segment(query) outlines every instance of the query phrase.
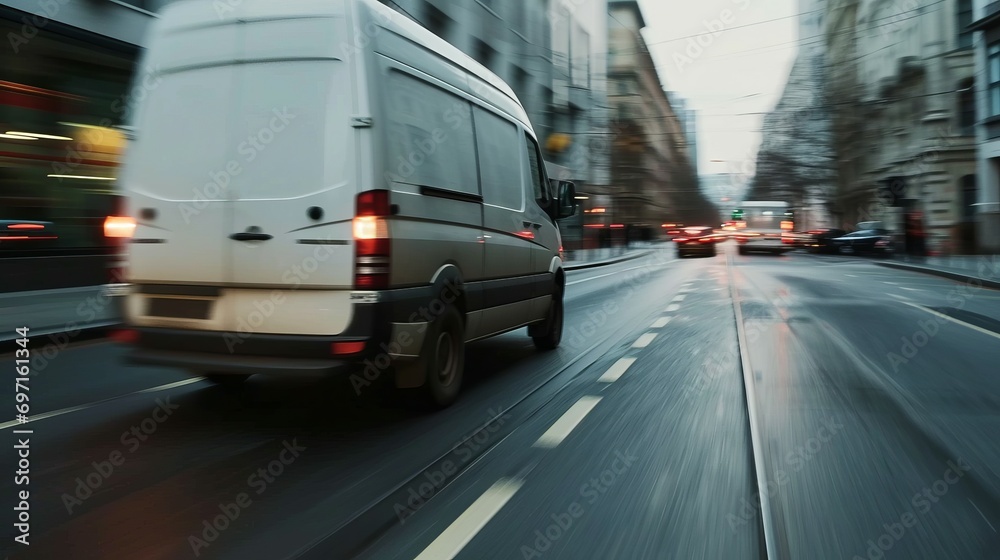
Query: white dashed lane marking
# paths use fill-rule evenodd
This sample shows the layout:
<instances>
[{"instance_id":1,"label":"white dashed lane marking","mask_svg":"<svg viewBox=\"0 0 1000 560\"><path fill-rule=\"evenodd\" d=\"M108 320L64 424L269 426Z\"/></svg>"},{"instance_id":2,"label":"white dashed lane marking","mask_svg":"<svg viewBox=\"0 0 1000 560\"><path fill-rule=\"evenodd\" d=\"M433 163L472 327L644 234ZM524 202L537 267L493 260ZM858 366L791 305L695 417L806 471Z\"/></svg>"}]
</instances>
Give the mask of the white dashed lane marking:
<instances>
[{"instance_id":1,"label":"white dashed lane marking","mask_svg":"<svg viewBox=\"0 0 1000 560\"><path fill-rule=\"evenodd\" d=\"M515 479L500 479L474 502L425 549L414 560L453 560L459 553L515 494L522 485L522 481Z\"/></svg>"},{"instance_id":2,"label":"white dashed lane marking","mask_svg":"<svg viewBox=\"0 0 1000 560\"><path fill-rule=\"evenodd\" d=\"M670 304L666 309L665 311L669 313L674 312L680 309L680 305L678 304Z\"/></svg>"},{"instance_id":3,"label":"white dashed lane marking","mask_svg":"<svg viewBox=\"0 0 1000 560\"><path fill-rule=\"evenodd\" d=\"M599 380L599 382L609 383L617 381L628 369L636 360L636 358L621 358L606 371Z\"/></svg>"},{"instance_id":4,"label":"white dashed lane marking","mask_svg":"<svg viewBox=\"0 0 1000 560\"><path fill-rule=\"evenodd\" d=\"M645 333L636 340L632 346L634 348L644 348L648 346L658 335L654 333Z\"/></svg>"},{"instance_id":5,"label":"white dashed lane marking","mask_svg":"<svg viewBox=\"0 0 1000 560\"><path fill-rule=\"evenodd\" d=\"M566 411L535 443L532 447L553 448L559 445L601 400L600 396L583 396Z\"/></svg>"},{"instance_id":6,"label":"white dashed lane marking","mask_svg":"<svg viewBox=\"0 0 1000 560\"><path fill-rule=\"evenodd\" d=\"M672 319L669 317L662 317L653 323L650 328L656 329L665 327Z\"/></svg>"}]
</instances>

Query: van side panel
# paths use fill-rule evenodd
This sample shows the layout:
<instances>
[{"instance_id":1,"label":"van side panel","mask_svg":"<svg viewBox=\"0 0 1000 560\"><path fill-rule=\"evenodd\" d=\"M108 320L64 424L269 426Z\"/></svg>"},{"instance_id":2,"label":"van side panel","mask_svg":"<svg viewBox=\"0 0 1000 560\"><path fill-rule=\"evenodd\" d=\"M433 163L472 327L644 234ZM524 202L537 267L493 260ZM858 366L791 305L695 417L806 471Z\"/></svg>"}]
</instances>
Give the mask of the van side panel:
<instances>
[{"instance_id":1,"label":"van side panel","mask_svg":"<svg viewBox=\"0 0 1000 560\"><path fill-rule=\"evenodd\" d=\"M399 208L389 224L392 241L391 283L394 287L427 286L441 266L448 264L455 266L466 284L481 279L483 273L482 208L471 115L471 104L446 84L419 72L405 64L377 55L371 88L378 98L377 133L385 166L379 175L393 192L392 201ZM421 58L420 54L412 49L407 58ZM477 310L477 302L471 300L471 310Z\"/></svg>"}]
</instances>

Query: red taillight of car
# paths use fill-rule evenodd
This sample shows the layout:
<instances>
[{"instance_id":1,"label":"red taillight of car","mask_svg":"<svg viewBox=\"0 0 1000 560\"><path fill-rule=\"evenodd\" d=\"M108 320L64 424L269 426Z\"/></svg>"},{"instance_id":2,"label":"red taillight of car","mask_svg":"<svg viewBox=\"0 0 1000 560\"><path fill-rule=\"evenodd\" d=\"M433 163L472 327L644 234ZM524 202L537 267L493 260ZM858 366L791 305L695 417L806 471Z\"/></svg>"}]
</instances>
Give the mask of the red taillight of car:
<instances>
[{"instance_id":1,"label":"red taillight of car","mask_svg":"<svg viewBox=\"0 0 1000 560\"><path fill-rule=\"evenodd\" d=\"M688 239L686 238L676 238L672 240L677 243L683 243L688 241Z\"/></svg>"},{"instance_id":2,"label":"red taillight of car","mask_svg":"<svg viewBox=\"0 0 1000 560\"><path fill-rule=\"evenodd\" d=\"M111 332L109 338L116 342L126 344L133 344L138 342L140 338L140 335L138 331L133 329L119 329Z\"/></svg>"},{"instance_id":3,"label":"red taillight of car","mask_svg":"<svg viewBox=\"0 0 1000 560\"><path fill-rule=\"evenodd\" d=\"M353 234L356 250L354 284L356 289L384 289L389 286L390 266L390 241L386 217L390 215L389 190L374 190L360 193L357 198L356 215L353 221Z\"/></svg>"},{"instance_id":4,"label":"red taillight of car","mask_svg":"<svg viewBox=\"0 0 1000 560\"><path fill-rule=\"evenodd\" d=\"M331 343L331 354L336 355L348 355L360 353L365 350L365 342L361 341L359 342L337 342Z\"/></svg>"}]
</instances>

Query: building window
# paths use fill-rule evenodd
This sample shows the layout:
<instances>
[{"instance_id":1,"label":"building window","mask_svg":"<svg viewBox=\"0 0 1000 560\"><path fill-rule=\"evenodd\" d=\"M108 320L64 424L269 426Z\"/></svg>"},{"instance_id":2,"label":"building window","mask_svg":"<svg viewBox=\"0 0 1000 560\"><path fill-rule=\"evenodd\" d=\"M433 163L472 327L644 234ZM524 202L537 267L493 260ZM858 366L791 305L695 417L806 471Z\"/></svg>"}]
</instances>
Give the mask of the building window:
<instances>
[{"instance_id":1,"label":"building window","mask_svg":"<svg viewBox=\"0 0 1000 560\"><path fill-rule=\"evenodd\" d=\"M975 219L975 204L977 200L977 188L975 175L965 175L961 181L963 206L962 211L963 220L970 221Z\"/></svg>"},{"instance_id":2,"label":"building window","mask_svg":"<svg viewBox=\"0 0 1000 560\"><path fill-rule=\"evenodd\" d=\"M424 19L427 28L436 35L446 40L448 39L449 32L455 22L443 12L430 3L425 0Z\"/></svg>"},{"instance_id":3,"label":"building window","mask_svg":"<svg viewBox=\"0 0 1000 560\"><path fill-rule=\"evenodd\" d=\"M475 53L474 58L484 66L492 70L497 53L497 52L485 42L479 39L474 39L475 49Z\"/></svg>"},{"instance_id":4,"label":"building window","mask_svg":"<svg viewBox=\"0 0 1000 560\"><path fill-rule=\"evenodd\" d=\"M520 66L515 66L513 73L513 82L512 87L519 99L523 101L528 97L529 83L529 73Z\"/></svg>"},{"instance_id":5,"label":"building window","mask_svg":"<svg viewBox=\"0 0 1000 560\"><path fill-rule=\"evenodd\" d=\"M967 136L971 136L975 134L974 129L976 122L976 106L974 82L970 79L960 83L959 88L959 124L962 134Z\"/></svg>"},{"instance_id":6,"label":"building window","mask_svg":"<svg viewBox=\"0 0 1000 560\"><path fill-rule=\"evenodd\" d=\"M988 66L987 70L988 82L988 98L989 116L1000 116L1000 42L996 42L989 45L988 50Z\"/></svg>"},{"instance_id":7,"label":"building window","mask_svg":"<svg viewBox=\"0 0 1000 560\"><path fill-rule=\"evenodd\" d=\"M958 48L971 48L973 44L973 32L966 29L973 21L973 4L972 0L958 0L958 7L957 21L958 25Z\"/></svg>"}]
</instances>

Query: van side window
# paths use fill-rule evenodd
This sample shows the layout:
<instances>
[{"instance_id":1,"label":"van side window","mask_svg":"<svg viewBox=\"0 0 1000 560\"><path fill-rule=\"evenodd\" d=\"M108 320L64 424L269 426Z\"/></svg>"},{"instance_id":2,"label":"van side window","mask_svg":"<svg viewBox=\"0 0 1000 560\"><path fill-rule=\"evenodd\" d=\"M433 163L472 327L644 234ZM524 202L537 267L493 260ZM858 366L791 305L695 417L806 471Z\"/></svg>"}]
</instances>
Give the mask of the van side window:
<instances>
[{"instance_id":1,"label":"van side window","mask_svg":"<svg viewBox=\"0 0 1000 560\"><path fill-rule=\"evenodd\" d=\"M389 70L386 81L387 115L385 132L388 151L386 175L388 179L402 183L440 188L470 194L479 195L471 106L469 102L438 87L397 70Z\"/></svg>"},{"instance_id":2,"label":"van side window","mask_svg":"<svg viewBox=\"0 0 1000 560\"><path fill-rule=\"evenodd\" d=\"M518 129L514 124L476 106L474 110L476 142L479 157L484 203L519 211L523 209L524 179L521 157L518 152Z\"/></svg>"},{"instance_id":3,"label":"van side window","mask_svg":"<svg viewBox=\"0 0 1000 560\"><path fill-rule=\"evenodd\" d=\"M527 142L529 169L533 192L535 198L540 204L544 204L548 200L543 187L544 183L542 161L537 143L529 135L525 134L525 138Z\"/></svg>"}]
</instances>

